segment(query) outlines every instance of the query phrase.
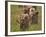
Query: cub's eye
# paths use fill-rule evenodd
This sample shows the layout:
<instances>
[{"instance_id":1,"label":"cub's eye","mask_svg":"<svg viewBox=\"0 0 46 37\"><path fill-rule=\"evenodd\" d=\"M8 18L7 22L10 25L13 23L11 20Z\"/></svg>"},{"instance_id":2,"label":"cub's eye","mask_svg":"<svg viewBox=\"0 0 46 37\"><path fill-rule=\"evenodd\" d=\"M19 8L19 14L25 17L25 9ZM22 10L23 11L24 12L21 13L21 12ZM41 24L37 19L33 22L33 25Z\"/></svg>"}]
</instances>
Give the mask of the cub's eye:
<instances>
[{"instance_id":1,"label":"cub's eye","mask_svg":"<svg viewBox=\"0 0 46 37\"><path fill-rule=\"evenodd\" d=\"M30 10L33 12L35 10Z\"/></svg>"}]
</instances>

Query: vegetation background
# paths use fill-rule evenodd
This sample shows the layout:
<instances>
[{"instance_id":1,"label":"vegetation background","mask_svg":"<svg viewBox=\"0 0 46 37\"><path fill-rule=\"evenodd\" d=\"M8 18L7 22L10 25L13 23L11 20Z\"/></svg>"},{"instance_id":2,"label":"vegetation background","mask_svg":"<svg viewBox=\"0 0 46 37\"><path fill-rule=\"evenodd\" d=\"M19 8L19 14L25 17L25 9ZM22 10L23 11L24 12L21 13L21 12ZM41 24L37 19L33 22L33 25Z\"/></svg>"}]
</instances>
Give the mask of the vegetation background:
<instances>
[{"instance_id":1,"label":"vegetation background","mask_svg":"<svg viewBox=\"0 0 46 37\"><path fill-rule=\"evenodd\" d=\"M11 32L16 32L20 31L20 24L16 21L20 19L18 16L22 14L23 14L24 10L23 12L24 6L18 5L11 5L10 9L11 7L11 17L10 15L11 21L11 25L10 29L11 27ZM41 24L42 20L41 21L42 17L42 7L40 6L32 6L39 12L37 20L38 22L39 23L30 25L29 29L26 30L28 31L37 31L42 29L42 22Z\"/></svg>"}]
</instances>

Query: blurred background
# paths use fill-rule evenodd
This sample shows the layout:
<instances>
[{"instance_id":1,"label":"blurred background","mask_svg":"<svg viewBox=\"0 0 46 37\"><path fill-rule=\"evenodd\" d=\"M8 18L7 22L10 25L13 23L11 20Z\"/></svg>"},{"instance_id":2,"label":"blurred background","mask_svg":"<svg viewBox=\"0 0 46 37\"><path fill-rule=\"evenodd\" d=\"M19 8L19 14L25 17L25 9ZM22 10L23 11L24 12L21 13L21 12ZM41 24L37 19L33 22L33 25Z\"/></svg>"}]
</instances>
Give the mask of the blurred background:
<instances>
[{"instance_id":1,"label":"blurred background","mask_svg":"<svg viewBox=\"0 0 46 37\"><path fill-rule=\"evenodd\" d=\"M11 32L16 32L20 31L20 25L17 21L17 20L21 21L20 20L19 16L24 13L24 9L27 8L25 5L11 5L11 17L10 15L11 19ZM36 18L33 19L32 17L32 25L30 25L29 29L26 30L29 31L38 31L42 29L42 7L40 6L31 6L34 7L37 12L38 10L38 16L37 14Z\"/></svg>"}]
</instances>

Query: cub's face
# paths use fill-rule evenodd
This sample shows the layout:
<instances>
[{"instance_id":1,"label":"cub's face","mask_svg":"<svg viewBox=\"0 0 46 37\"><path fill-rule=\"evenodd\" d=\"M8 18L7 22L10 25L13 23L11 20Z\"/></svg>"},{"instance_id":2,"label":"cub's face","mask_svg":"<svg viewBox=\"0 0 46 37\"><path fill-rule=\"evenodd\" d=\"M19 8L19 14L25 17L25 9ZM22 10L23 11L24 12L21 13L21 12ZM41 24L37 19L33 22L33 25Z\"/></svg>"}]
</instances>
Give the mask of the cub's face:
<instances>
[{"instance_id":1,"label":"cub's face","mask_svg":"<svg viewBox=\"0 0 46 37\"><path fill-rule=\"evenodd\" d=\"M29 11L29 15L32 17L35 13L35 8L30 8Z\"/></svg>"}]
</instances>

